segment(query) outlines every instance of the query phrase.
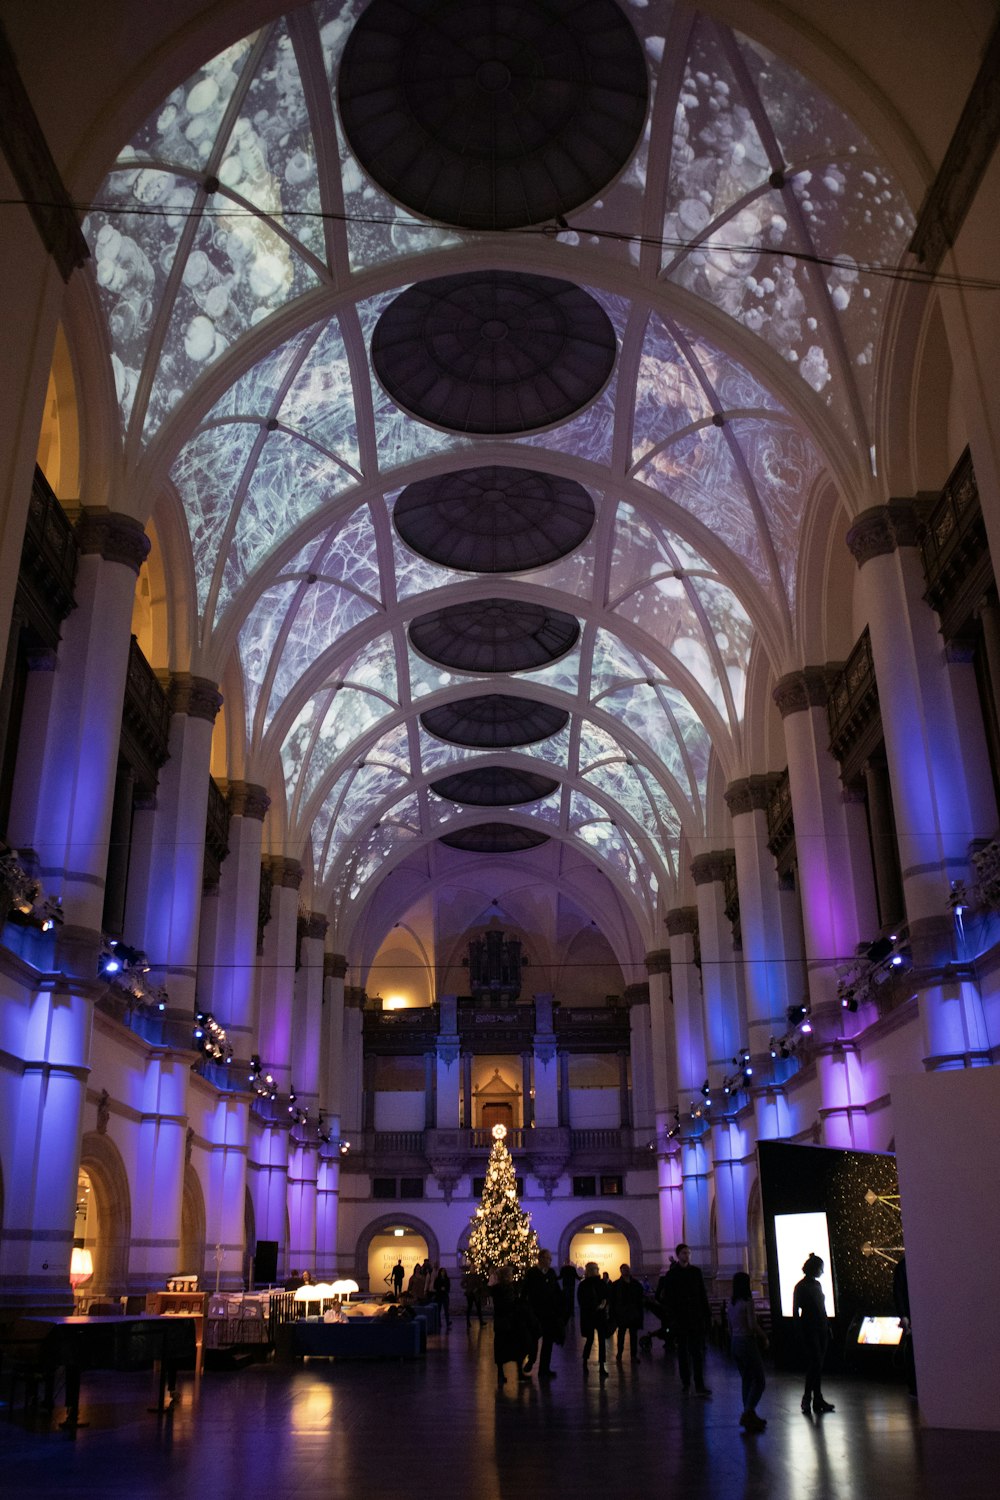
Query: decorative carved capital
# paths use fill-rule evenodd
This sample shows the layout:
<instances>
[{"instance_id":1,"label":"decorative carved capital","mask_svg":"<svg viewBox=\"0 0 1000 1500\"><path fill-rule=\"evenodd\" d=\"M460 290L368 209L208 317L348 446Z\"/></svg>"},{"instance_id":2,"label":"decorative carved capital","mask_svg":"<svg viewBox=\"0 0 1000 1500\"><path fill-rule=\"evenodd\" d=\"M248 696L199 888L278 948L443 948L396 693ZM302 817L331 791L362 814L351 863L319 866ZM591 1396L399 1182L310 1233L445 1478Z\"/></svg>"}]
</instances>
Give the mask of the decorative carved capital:
<instances>
[{"instance_id":1,"label":"decorative carved capital","mask_svg":"<svg viewBox=\"0 0 1000 1500\"><path fill-rule=\"evenodd\" d=\"M460 1047L458 1041L439 1039L436 1045L436 1054L438 1061L448 1068L459 1061Z\"/></svg>"},{"instance_id":2,"label":"decorative carved capital","mask_svg":"<svg viewBox=\"0 0 1000 1500\"><path fill-rule=\"evenodd\" d=\"M243 781L231 781L228 785L227 798L231 817L243 816L262 822L270 805L270 799L265 789L261 786Z\"/></svg>"},{"instance_id":3,"label":"decorative carved capital","mask_svg":"<svg viewBox=\"0 0 1000 1500\"><path fill-rule=\"evenodd\" d=\"M846 542L859 568L875 557L890 554L899 548L917 546L919 521L913 501L893 500L886 505L873 507L861 513L847 533Z\"/></svg>"},{"instance_id":4,"label":"decorative carved capital","mask_svg":"<svg viewBox=\"0 0 1000 1500\"><path fill-rule=\"evenodd\" d=\"M300 888L303 877L303 868L300 862L286 856L272 856L269 865L273 885L296 891Z\"/></svg>"},{"instance_id":5,"label":"decorative carved capital","mask_svg":"<svg viewBox=\"0 0 1000 1500\"><path fill-rule=\"evenodd\" d=\"M343 979L346 975L348 964L345 955L336 953L325 953L324 958L324 977Z\"/></svg>"},{"instance_id":6,"label":"decorative carved capital","mask_svg":"<svg viewBox=\"0 0 1000 1500\"><path fill-rule=\"evenodd\" d=\"M645 956L645 963L648 975L652 976L664 973L670 973L671 965L671 956L668 948L648 952Z\"/></svg>"},{"instance_id":7,"label":"decorative carved capital","mask_svg":"<svg viewBox=\"0 0 1000 1500\"><path fill-rule=\"evenodd\" d=\"M548 1065L554 1060L557 1054L557 1044L554 1037L536 1035L534 1042L534 1055L536 1060L543 1065Z\"/></svg>"},{"instance_id":8,"label":"decorative carved capital","mask_svg":"<svg viewBox=\"0 0 1000 1500\"><path fill-rule=\"evenodd\" d=\"M667 911L665 917L665 923L668 933L671 937L689 934L693 935L698 933L698 914L696 906L677 907Z\"/></svg>"},{"instance_id":9,"label":"decorative carved capital","mask_svg":"<svg viewBox=\"0 0 1000 1500\"><path fill-rule=\"evenodd\" d=\"M202 719L213 724L224 701L216 685L208 679L185 672L170 675L167 695L172 713Z\"/></svg>"},{"instance_id":10,"label":"decorative carved capital","mask_svg":"<svg viewBox=\"0 0 1000 1500\"><path fill-rule=\"evenodd\" d=\"M128 515L95 508L81 510L74 525L81 555L99 555L104 561L117 563L130 567L137 575L150 550L151 543L139 521Z\"/></svg>"},{"instance_id":11,"label":"decorative carved capital","mask_svg":"<svg viewBox=\"0 0 1000 1500\"><path fill-rule=\"evenodd\" d=\"M345 1009L363 1010L367 997L364 988L360 986L345 986L344 997Z\"/></svg>"},{"instance_id":12,"label":"decorative carved capital","mask_svg":"<svg viewBox=\"0 0 1000 1500\"><path fill-rule=\"evenodd\" d=\"M639 981L626 986L622 997L626 1007L630 1008L634 1006L648 1005L650 1000L648 981Z\"/></svg>"},{"instance_id":13,"label":"decorative carved capital","mask_svg":"<svg viewBox=\"0 0 1000 1500\"><path fill-rule=\"evenodd\" d=\"M325 913L312 911L306 915L303 935L307 938L321 941L325 940L326 935L329 925L329 921Z\"/></svg>"},{"instance_id":14,"label":"decorative carved capital","mask_svg":"<svg viewBox=\"0 0 1000 1500\"><path fill-rule=\"evenodd\" d=\"M832 666L812 666L786 675L780 679L773 691L773 699L783 719L794 713L817 707L825 707L828 701L830 688L837 669Z\"/></svg>"},{"instance_id":15,"label":"decorative carved capital","mask_svg":"<svg viewBox=\"0 0 1000 1500\"><path fill-rule=\"evenodd\" d=\"M773 789L781 778L778 773L757 774L734 781L725 789L724 797L732 817L756 811L766 811Z\"/></svg>"},{"instance_id":16,"label":"decorative carved capital","mask_svg":"<svg viewBox=\"0 0 1000 1500\"><path fill-rule=\"evenodd\" d=\"M692 861L690 867L691 874L696 886L724 881L729 870L735 864L735 852L731 849L705 852L695 857Z\"/></svg>"}]
</instances>

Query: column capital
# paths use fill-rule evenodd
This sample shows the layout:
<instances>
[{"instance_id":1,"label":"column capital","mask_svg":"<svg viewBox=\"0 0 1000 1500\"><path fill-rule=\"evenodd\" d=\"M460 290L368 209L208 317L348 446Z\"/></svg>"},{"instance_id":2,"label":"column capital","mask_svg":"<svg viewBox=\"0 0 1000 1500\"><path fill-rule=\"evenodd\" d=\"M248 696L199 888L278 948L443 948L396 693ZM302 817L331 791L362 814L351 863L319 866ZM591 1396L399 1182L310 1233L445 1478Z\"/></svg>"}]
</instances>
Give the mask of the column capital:
<instances>
[{"instance_id":1,"label":"column capital","mask_svg":"<svg viewBox=\"0 0 1000 1500\"><path fill-rule=\"evenodd\" d=\"M285 856L276 855L270 857L269 866L273 885L279 887L296 891L300 888L303 877L303 868L300 862L292 858Z\"/></svg>"},{"instance_id":2,"label":"column capital","mask_svg":"<svg viewBox=\"0 0 1000 1500\"><path fill-rule=\"evenodd\" d=\"M303 926L303 935L306 939L324 941L329 925L329 920L325 913L312 911L305 915Z\"/></svg>"},{"instance_id":3,"label":"column capital","mask_svg":"<svg viewBox=\"0 0 1000 1500\"><path fill-rule=\"evenodd\" d=\"M324 977L328 978L343 979L346 975L348 963L345 955L337 953L324 953Z\"/></svg>"},{"instance_id":4,"label":"column capital","mask_svg":"<svg viewBox=\"0 0 1000 1500\"><path fill-rule=\"evenodd\" d=\"M75 530L81 555L99 555L104 561L119 563L132 568L137 576L150 550L151 543L141 523L133 517L103 508L85 508L76 513Z\"/></svg>"},{"instance_id":5,"label":"column capital","mask_svg":"<svg viewBox=\"0 0 1000 1500\"><path fill-rule=\"evenodd\" d=\"M650 1000L648 981L632 983L624 988L623 998L625 1005L630 1008L636 1005L648 1005Z\"/></svg>"},{"instance_id":6,"label":"column capital","mask_svg":"<svg viewBox=\"0 0 1000 1500\"><path fill-rule=\"evenodd\" d=\"M647 973L651 976L670 972L671 964L671 956L668 948L648 952L645 956L645 962Z\"/></svg>"},{"instance_id":7,"label":"column capital","mask_svg":"<svg viewBox=\"0 0 1000 1500\"><path fill-rule=\"evenodd\" d=\"M920 520L915 501L897 498L884 505L869 508L860 514L847 532L846 543L859 568L874 557L890 554L900 548L917 546Z\"/></svg>"},{"instance_id":8,"label":"column capital","mask_svg":"<svg viewBox=\"0 0 1000 1500\"><path fill-rule=\"evenodd\" d=\"M345 1008L352 1009L363 1010L366 998L366 992L362 986L345 986L344 999Z\"/></svg>"},{"instance_id":9,"label":"column capital","mask_svg":"<svg viewBox=\"0 0 1000 1500\"><path fill-rule=\"evenodd\" d=\"M772 697L783 719L792 714L816 707L826 707L832 683L838 669L831 664L826 666L809 666L783 676L774 687Z\"/></svg>"},{"instance_id":10,"label":"column capital","mask_svg":"<svg viewBox=\"0 0 1000 1500\"><path fill-rule=\"evenodd\" d=\"M735 852L732 848L707 852L697 855L691 862L690 871L696 886L723 881L726 877L727 871L735 865Z\"/></svg>"},{"instance_id":11,"label":"column capital","mask_svg":"<svg viewBox=\"0 0 1000 1500\"><path fill-rule=\"evenodd\" d=\"M230 815L234 817L241 816L262 822L270 805L270 799L264 787L243 781L237 780L228 782L227 793Z\"/></svg>"},{"instance_id":12,"label":"column capital","mask_svg":"<svg viewBox=\"0 0 1000 1500\"><path fill-rule=\"evenodd\" d=\"M668 933L671 937L688 934L695 935L698 931L698 914L696 906L688 906L669 909L665 916L665 922Z\"/></svg>"},{"instance_id":13,"label":"column capital","mask_svg":"<svg viewBox=\"0 0 1000 1500\"><path fill-rule=\"evenodd\" d=\"M208 679L185 672L171 673L167 686L167 695L172 713L200 719L213 724L224 701L215 683Z\"/></svg>"},{"instance_id":14,"label":"column capital","mask_svg":"<svg viewBox=\"0 0 1000 1500\"><path fill-rule=\"evenodd\" d=\"M750 776L733 781L725 788L724 797L732 817L755 811L766 810L773 790L781 778L779 773L764 773Z\"/></svg>"}]
</instances>

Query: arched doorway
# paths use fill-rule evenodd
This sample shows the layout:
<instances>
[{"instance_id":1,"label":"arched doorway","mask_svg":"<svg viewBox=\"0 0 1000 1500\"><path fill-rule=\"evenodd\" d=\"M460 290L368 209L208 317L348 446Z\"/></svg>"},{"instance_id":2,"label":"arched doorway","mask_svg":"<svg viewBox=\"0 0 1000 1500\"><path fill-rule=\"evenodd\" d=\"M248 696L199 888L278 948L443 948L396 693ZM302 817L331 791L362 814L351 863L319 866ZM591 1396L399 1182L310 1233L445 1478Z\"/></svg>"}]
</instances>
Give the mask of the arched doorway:
<instances>
[{"instance_id":1,"label":"arched doorway","mask_svg":"<svg viewBox=\"0 0 1000 1500\"><path fill-rule=\"evenodd\" d=\"M90 1251L93 1259L92 1277L79 1287L80 1301L88 1304L92 1301L119 1297L127 1291L128 1258L131 1229L130 1191L124 1164L116 1148L106 1135L93 1132L84 1135L82 1143L74 1238Z\"/></svg>"},{"instance_id":2,"label":"arched doorway","mask_svg":"<svg viewBox=\"0 0 1000 1500\"><path fill-rule=\"evenodd\" d=\"M618 1279L621 1263L629 1263L636 1275L641 1275L643 1258L641 1244L633 1225L621 1216L603 1211L586 1216L579 1216L568 1225L560 1238L559 1251L559 1265L563 1264L568 1260L580 1269L590 1261L597 1263L602 1273L607 1270L612 1279Z\"/></svg>"},{"instance_id":3,"label":"arched doorway","mask_svg":"<svg viewBox=\"0 0 1000 1500\"><path fill-rule=\"evenodd\" d=\"M205 1275L206 1223L204 1199L197 1173L189 1161L185 1168L182 1203L182 1215L178 1273L184 1275L198 1275L200 1284Z\"/></svg>"},{"instance_id":4,"label":"arched doorway","mask_svg":"<svg viewBox=\"0 0 1000 1500\"><path fill-rule=\"evenodd\" d=\"M385 1279L397 1259L402 1258L407 1281L416 1262L428 1259L436 1266L440 1261L440 1253L437 1239L429 1225L403 1212L381 1216L366 1227L356 1244L354 1277L362 1288L367 1287L373 1295L380 1295L389 1289Z\"/></svg>"}]
</instances>

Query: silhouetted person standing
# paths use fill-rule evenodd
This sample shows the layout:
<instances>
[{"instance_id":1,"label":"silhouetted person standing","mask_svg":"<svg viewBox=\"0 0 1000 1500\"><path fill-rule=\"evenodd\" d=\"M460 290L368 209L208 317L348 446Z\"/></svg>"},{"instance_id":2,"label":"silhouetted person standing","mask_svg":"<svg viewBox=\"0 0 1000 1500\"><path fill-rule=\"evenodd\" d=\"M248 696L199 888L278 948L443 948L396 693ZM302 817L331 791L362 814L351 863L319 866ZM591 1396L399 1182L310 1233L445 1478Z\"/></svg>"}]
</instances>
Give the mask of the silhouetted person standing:
<instances>
[{"instance_id":1,"label":"silhouetted person standing","mask_svg":"<svg viewBox=\"0 0 1000 1500\"><path fill-rule=\"evenodd\" d=\"M551 1368L552 1345L563 1340L565 1324L562 1293L557 1275L552 1268L550 1251L540 1248L536 1264L526 1272L524 1280L524 1294L532 1316L532 1332L528 1346L525 1372L529 1373L533 1367L540 1338L541 1348L538 1373L540 1378L555 1378L555 1373Z\"/></svg>"},{"instance_id":2,"label":"silhouetted person standing","mask_svg":"<svg viewBox=\"0 0 1000 1500\"><path fill-rule=\"evenodd\" d=\"M616 1363L622 1364L626 1335L630 1343L630 1354L632 1363L639 1363L637 1342L639 1329L643 1326L644 1294L641 1283L632 1277L629 1264L621 1264L620 1277L613 1285L612 1307L617 1333L617 1344Z\"/></svg>"},{"instance_id":3,"label":"silhouetted person standing","mask_svg":"<svg viewBox=\"0 0 1000 1500\"><path fill-rule=\"evenodd\" d=\"M689 1393L693 1373L695 1392L704 1397L710 1397L712 1393L705 1383L704 1376L705 1345L711 1317L710 1308L701 1270L690 1263L690 1247L682 1241L676 1247L676 1260L669 1268L663 1281L669 1326L676 1339L681 1384L684 1394Z\"/></svg>"},{"instance_id":4,"label":"silhouetted person standing","mask_svg":"<svg viewBox=\"0 0 1000 1500\"><path fill-rule=\"evenodd\" d=\"M394 1296L398 1299L402 1292L405 1275L405 1271L403 1265L402 1260L398 1259L396 1263L392 1268L390 1273L393 1289Z\"/></svg>"},{"instance_id":5,"label":"silhouetted person standing","mask_svg":"<svg viewBox=\"0 0 1000 1500\"><path fill-rule=\"evenodd\" d=\"M585 1268L585 1275L577 1290L577 1298L580 1315L580 1331L585 1340L582 1358L585 1375L595 1337L598 1345L599 1375L602 1380L607 1378L606 1357L606 1337L608 1328L609 1308L608 1290L601 1277L598 1265L590 1261Z\"/></svg>"},{"instance_id":6,"label":"silhouetted person standing","mask_svg":"<svg viewBox=\"0 0 1000 1500\"><path fill-rule=\"evenodd\" d=\"M822 1369L830 1339L829 1325L825 1303L825 1297L819 1280L824 1268L824 1261L812 1252L803 1264L803 1279L796 1284L793 1295L793 1317L801 1327L806 1360L805 1389L801 1404L803 1414L832 1412L835 1408L823 1398L821 1387Z\"/></svg>"}]
</instances>

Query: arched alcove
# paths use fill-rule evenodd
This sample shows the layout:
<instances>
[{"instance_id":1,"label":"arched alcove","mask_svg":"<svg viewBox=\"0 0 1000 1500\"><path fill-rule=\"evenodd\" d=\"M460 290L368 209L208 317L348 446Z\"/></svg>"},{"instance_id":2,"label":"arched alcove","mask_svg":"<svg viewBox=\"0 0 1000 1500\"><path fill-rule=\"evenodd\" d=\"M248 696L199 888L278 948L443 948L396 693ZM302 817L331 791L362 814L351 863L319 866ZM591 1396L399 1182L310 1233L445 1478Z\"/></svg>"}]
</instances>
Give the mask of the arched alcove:
<instances>
[{"instance_id":1,"label":"arched alcove","mask_svg":"<svg viewBox=\"0 0 1000 1500\"><path fill-rule=\"evenodd\" d=\"M197 1173L189 1161L185 1168L182 1203L181 1235L178 1270L180 1274L204 1276L206 1251L206 1219L204 1197Z\"/></svg>"},{"instance_id":2,"label":"arched alcove","mask_svg":"<svg viewBox=\"0 0 1000 1500\"><path fill-rule=\"evenodd\" d=\"M93 1192L93 1226L91 1250L94 1262L93 1277L87 1288L88 1297L92 1298L121 1296L128 1288L129 1250L131 1231L131 1196L126 1169L117 1148L108 1137L95 1131L84 1135L81 1146L80 1167L89 1177Z\"/></svg>"},{"instance_id":3,"label":"arched alcove","mask_svg":"<svg viewBox=\"0 0 1000 1500\"><path fill-rule=\"evenodd\" d=\"M354 1263L354 1277L362 1288L369 1286L369 1254L372 1243L378 1236L384 1235L397 1227L402 1227L423 1238L427 1248L427 1256L436 1267L440 1262L440 1250L437 1237L430 1226L401 1207L393 1212L381 1215L364 1227L356 1243ZM380 1292L382 1287L371 1287L372 1292Z\"/></svg>"},{"instance_id":4,"label":"arched alcove","mask_svg":"<svg viewBox=\"0 0 1000 1500\"><path fill-rule=\"evenodd\" d=\"M576 1216L564 1229L559 1239L558 1254L558 1265L565 1264L570 1255L570 1248L575 1237L591 1226L598 1225L623 1236L628 1249L627 1259L636 1275L640 1274L643 1268L643 1250L638 1232L633 1224L620 1214L609 1212L603 1208Z\"/></svg>"}]
</instances>

